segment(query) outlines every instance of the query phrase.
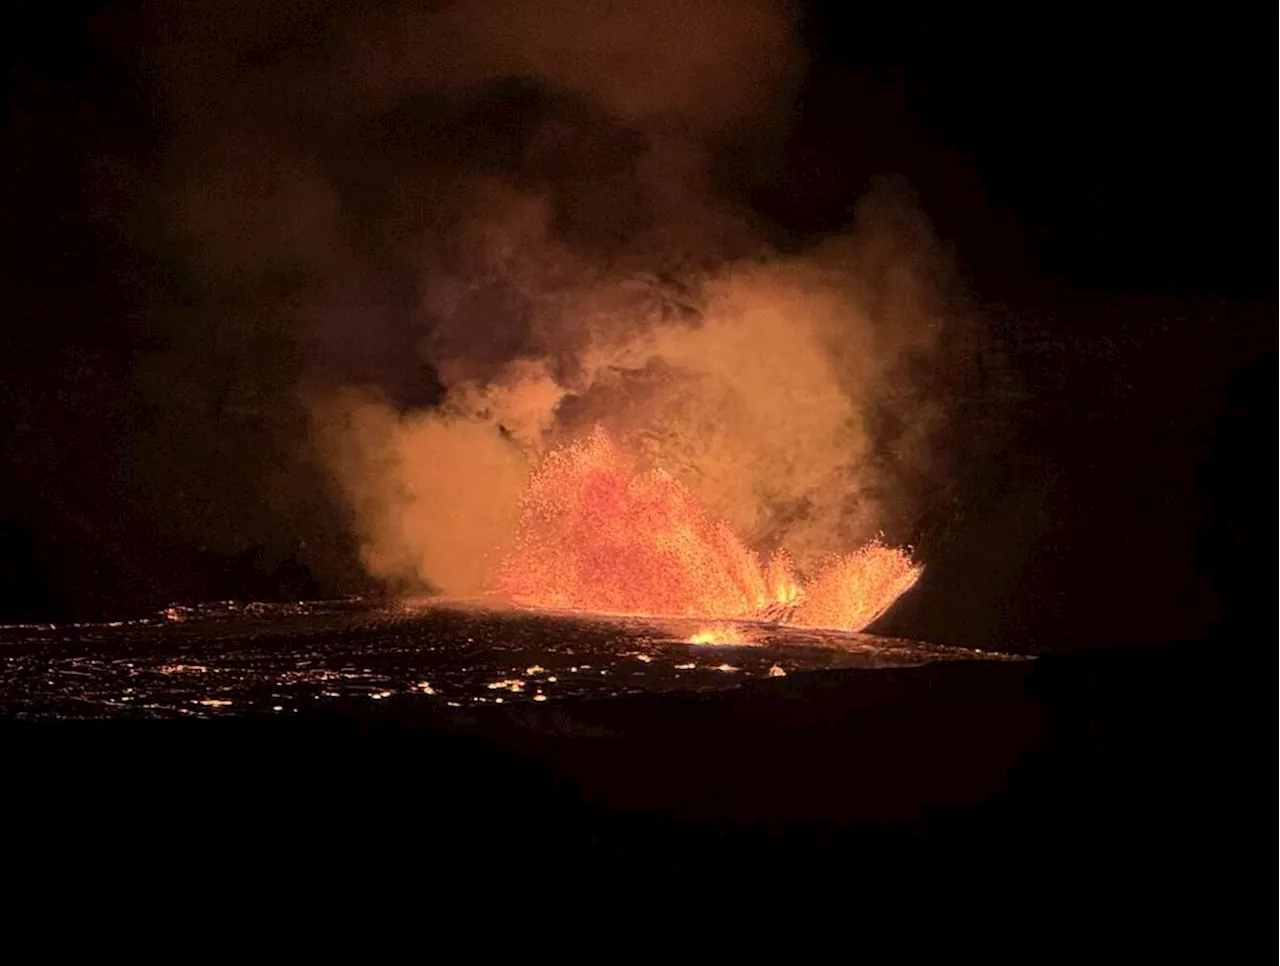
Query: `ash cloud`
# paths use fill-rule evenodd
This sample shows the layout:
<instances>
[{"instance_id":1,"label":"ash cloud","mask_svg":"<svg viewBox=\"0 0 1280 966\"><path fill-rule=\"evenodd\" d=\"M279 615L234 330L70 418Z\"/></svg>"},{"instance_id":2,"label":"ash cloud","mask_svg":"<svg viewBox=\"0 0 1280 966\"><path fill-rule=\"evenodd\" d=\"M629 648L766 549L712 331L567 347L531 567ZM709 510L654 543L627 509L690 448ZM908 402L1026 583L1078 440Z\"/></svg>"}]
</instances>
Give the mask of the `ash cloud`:
<instances>
[{"instance_id":1,"label":"ash cloud","mask_svg":"<svg viewBox=\"0 0 1280 966\"><path fill-rule=\"evenodd\" d=\"M761 551L785 545L803 570L878 533L909 542L922 496L945 472L936 444L945 420L935 382L960 293L948 254L901 187L885 185L869 194L848 231L800 251L779 252L765 223L722 185L724 167L765 170L803 69L789 8L771 0L609 3L505 0L350 8L303 0L266 13L198 3L154 4L148 22L173 134L163 172L137 176L206 302L253 306L213 322L209 338L254 361L242 377L257 403L260 504L280 509L288 538L304 540L316 571L340 583L344 541L351 539L365 572L398 588L480 592L513 532L523 482L541 454L602 424L637 462L670 469ZM201 329L179 324L175 353L206 360ZM337 514L315 513L317 488L330 490ZM188 364L174 380L209 378ZM191 425L172 407L172 428Z\"/></svg>"},{"instance_id":2,"label":"ash cloud","mask_svg":"<svg viewBox=\"0 0 1280 966\"><path fill-rule=\"evenodd\" d=\"M788 9L776 0L628 0L593 4L582 0L474 0L417 6L397 5L382 17L357 20L342 62L354 82L354 92L369 103L389 103L424 90L458 95L502 77L529 77L582 99L623 124L676 127L704 135L777 122L800 59Z\"/></svg>"}]
</instances>

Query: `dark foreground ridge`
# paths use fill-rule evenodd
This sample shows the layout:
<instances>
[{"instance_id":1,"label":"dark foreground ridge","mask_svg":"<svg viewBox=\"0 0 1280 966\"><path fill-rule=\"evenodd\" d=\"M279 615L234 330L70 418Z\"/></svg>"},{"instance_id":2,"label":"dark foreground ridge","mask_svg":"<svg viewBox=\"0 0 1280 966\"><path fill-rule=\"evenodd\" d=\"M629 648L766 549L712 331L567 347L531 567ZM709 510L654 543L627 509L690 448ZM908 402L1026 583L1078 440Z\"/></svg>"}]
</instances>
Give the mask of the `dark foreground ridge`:
<instances>
[{"instance_id":1,"label":"dark foreground ridge","mask_svg":"<svg viewBox=\"0 0 1280 966\"><path fill-rule=\"evenodd\" d=\"M731 690L670 692L457 708L421 700L342 700L305 714L191 720L9 721L4 726L13 817L9 828L26 897L85 892L92 904L196 905L206 893L249 905L355 901L370 889L413 905L429 890L459 899L583 891L612 904L633 893L694 898L821 894L842 904L887 896L989 902L994 908L1122 915L1132 928L1181 916L1178 943L1213 932L1223 913L1246 915L1252 901L1239 870L1253 861L1255 806L1272 802L1271 767L1252 756L1263 702L1251 700L1252 669L1224 661L1222 643L1209 641L1016 662L942 661L910 667L828 669L748 682ZM1218 953L1238 940L1216 934Z\"/></svg>"}]
</instances>

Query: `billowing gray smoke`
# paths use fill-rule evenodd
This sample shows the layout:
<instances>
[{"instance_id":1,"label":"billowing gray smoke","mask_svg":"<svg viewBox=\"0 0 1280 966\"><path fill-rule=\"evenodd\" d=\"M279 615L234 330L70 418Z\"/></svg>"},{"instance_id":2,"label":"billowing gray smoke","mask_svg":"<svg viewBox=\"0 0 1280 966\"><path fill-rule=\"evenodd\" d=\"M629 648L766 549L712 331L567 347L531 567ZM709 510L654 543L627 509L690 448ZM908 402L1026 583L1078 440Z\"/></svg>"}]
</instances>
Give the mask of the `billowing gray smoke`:
<instances>
[{"instance_id":1,"label":"billowing gray smoke","mask_svg":"<svg viewBox=\"0 0 1280 966\"><path fill-rule=\"evenodd\" d=\"M272 13L237 12L229 23L214 3L158 4L152 18L175 137L156 198L199 283L227 310L218 331L248 333L235 344L267 371L271 465L258 475L263 502L304 534L316 458L344 506L365 569L392 584L466 594L483 589L515 526L519 494L538 455L601 424L639 464L665 466L760 550L786 546L802 570L881 531L908 540L920 480L939 471L930 456L944 416L920 375L939 346L953 289L946 253L899 187L873 191L846 232L799 252L778 252L753 212L718 189L724 169L765 170L802 68L788 8L771 0L477 1L361 8L303 2Z\"/></svg>"}]
</instances>

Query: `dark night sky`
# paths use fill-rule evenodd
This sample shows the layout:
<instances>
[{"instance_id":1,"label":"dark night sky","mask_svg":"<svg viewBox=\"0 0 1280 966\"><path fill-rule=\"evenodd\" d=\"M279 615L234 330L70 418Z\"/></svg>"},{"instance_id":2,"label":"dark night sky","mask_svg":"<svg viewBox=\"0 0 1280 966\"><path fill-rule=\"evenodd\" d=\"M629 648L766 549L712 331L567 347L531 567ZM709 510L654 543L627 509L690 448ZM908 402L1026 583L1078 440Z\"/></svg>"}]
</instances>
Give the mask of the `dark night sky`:
<instances>
[{"instance_id":1,"label":"dark night sky","mask_svg":"<svg viewBox=\"0 0 1280 966\"><path fill-rule=\"evenodd\" d=\"M985 277L1011 284L1027 272L1027 262L1003 272L999 266L1028 248L1032 265L1059 276L1074 289L1261 297L1274 295L1270 244L1259 243L1269 226L1275 152L1270 115L1274 55L1266 31L1243 22L1165 19L867 21L841 30L837 4L813 17L807 35L817 61L804 95L797 150L817 157L822 172L808 198L795 207L799 223L816 227L846 211L869 174L900 170L923 196L925 209ZM870 104L871 133L847 121L850 99Z\"/></svg>"},{"instance_id":2,"label":"dark night sky","mask_svg":"<svg viewBox=\"0 0 1280 966\"><path fill-rule=\"evenodd\" d=\"M1239 552L1244 518L1222 508L1256 498L1259 528L1270 535L1274 488L1276 67L1275 20L926 20L844 17L842 3L806 6L801 31L809 62L780 151L762 168L740 170L730 153L717 158L716 178L758 212L784 244L801 243L845 225L872 182L889 174L905 182L958 256L977 299L997 314L1036 314L1041 331L1060 341L1078 331L1095 341L1173 324L1179 336L1136 356L1162 362L1113 362L1120 375L1098 379L1066 402L1038 386L1044 414L1027 419L1028 455L1056 433L1053 456L1071 479L1042 506L1006 478L1007 505L972 505L970 516L1006 530L1027 500L1054 519L1010 551L992 536L988 555L1023 555L982 612L964 615L978 633L1019 631L1034 637L1063 615L1052 607L1011 623L1002 600L1092 593L1091 578L1113 587L1131 579L1145 608L1199 580L1236 580L1225 559ZM181 258L153 247L141 255L86 181L105 176L100 159L126 156L142 170L160 167L171 137L135 10L128 4L82 6L21 1L5 14L9 85L3 138L6 314L0 351L5 467L0 482L0 618L137 610L187 596L263 596L331 590L295 561L256 556L251 535L236 556L130 517L144 482L131 443L147 416L136 367L163 342L149 321L154 312L200 311L182 300ZM1154 638L1201 632L1203 614L1188 612L1155 627ZM1062 364L1084 371L1112 364L1086 351ZM1120 382L1131 388L1123 402L1099 403ZM1193 533L1188 544L1160 543L1169 530ZM1085 428L1086 412L1102 408L1102 429ZM970 482L975 492L993 487L995 470ZM1037 385L1036 362L1022 360L1028 383ZM924 619L920 633L948 634ZM1097 606L1122 608L1114 592Z\"/></svg>"}]
</instances>

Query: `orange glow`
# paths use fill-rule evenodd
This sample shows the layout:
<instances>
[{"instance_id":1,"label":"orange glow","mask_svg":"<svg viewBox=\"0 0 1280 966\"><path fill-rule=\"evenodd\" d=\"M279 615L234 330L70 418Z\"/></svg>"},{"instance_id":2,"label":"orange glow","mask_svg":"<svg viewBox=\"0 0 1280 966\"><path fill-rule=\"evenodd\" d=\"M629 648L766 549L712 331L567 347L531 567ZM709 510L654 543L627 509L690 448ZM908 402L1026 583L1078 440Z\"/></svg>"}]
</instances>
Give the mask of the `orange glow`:
<instances>
[{"instance_id":1,"label":"orange glow","mask_svg":"<svg viewBox=\"0 0 1280 966\"><path fill-rule=\"evenodd\" d=\"M802 595L801 585L795 576L790 555L783 549L779 549L770 558L765 570L765 578L770 594L770 603L780 605L790 605L796 603Z\"/></svg>"},{"instance_id":2,"label":"orange glow","mask_svg":"<svg viewBox=\"0 0 1280 966\"><path fill-rule=\"evenodd\" d=\"M854 552L831 560L806 584L804 598L789 619L791 623L804 626L856 630L864 628L888 609L897 598L915 584L922 571L905 552L873 541Z\"/></svg>"},{"instance_id":3,"label":"orange glow","mask_svg":"<svg viewBox=\"0 0 1280 966\"><path fill-rule=\"evenodd\" d=\"M752 639L741 629L730 625L717 625L700 629L688 638L686 642L692 644L725 645L744 645L754 643Z\"/></svg>"},{"instance_id":4,"label":"orange glow","mask_svg":"<svg viewBox=\"0 0 1280 966\"><path fill-rule=\"evenodd\" d=\"M598 430L584 440L548 454L532 477L522 501L522 516L516 544L499 569L497 591L526 606L620 614L718 619L741 618L778 620L805 625L859 630L881 613L915 582L921 571L905 551L874 543L829 563L806 585L797 580L785 549L774 553L765 566L728 525L711 519L686 486L660 470L634 474L605 432ZM727 642L715 627L706 641Z\"/></svg>"}]
</instances>

